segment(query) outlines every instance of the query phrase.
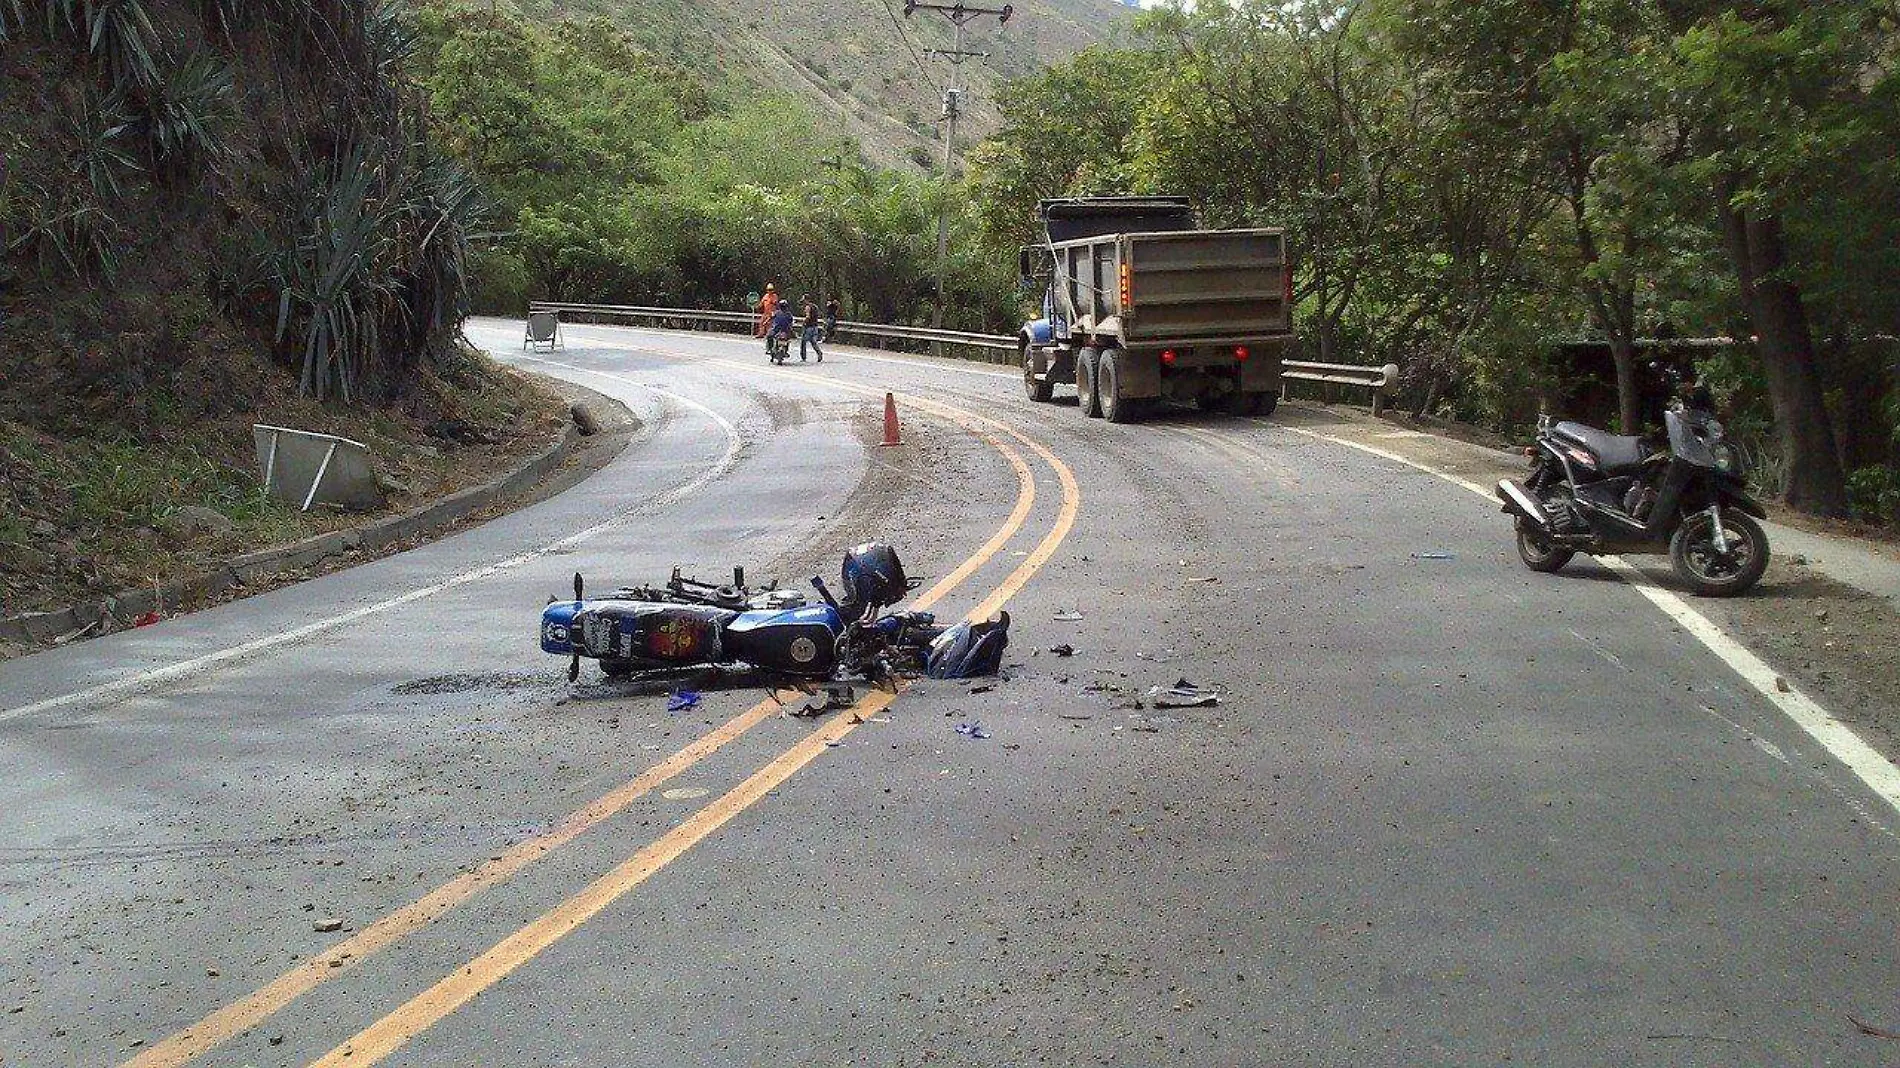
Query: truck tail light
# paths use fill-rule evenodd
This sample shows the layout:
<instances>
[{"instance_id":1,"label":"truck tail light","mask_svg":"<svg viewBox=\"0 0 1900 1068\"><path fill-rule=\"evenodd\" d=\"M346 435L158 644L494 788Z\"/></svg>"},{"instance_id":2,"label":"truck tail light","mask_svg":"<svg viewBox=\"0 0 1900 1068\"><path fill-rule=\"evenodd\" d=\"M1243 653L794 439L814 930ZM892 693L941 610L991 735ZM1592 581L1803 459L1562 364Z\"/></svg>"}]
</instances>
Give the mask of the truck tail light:
<instances>
[{"instance_id":1,"label":"truck tail light","mask_svg":"<svg viewBox=\"0 0 1900 1068\"><path fill-rule=\"evenodd\" d=\"M1162 363L1167 366L1174 366L1178 358L1177 352L1172 349L1167 349L1162 351L1161 356Z\"/></svg>"},{"instance_id":2,"label":"truck tail light","mask_svg":"<svg viewBox=\"0 0 1900 1068\"><path fill-rule=\"evenodd\" d=\"M1237 361L1243 362L1247 360L1250 354L1247 346L1236 346L1234 350L1234 356Z\"/></svg>"},{"instance_id":3,"label":"truck tail light","mask_svg":"<svg viewBox=\"0 0 1900 1068\"><path fill-rule=\"evenodd\" d=\"M1122 311L1127 311L1132 305L1132 295L1130 266L1126 261L1119 265L1118 272L1119 294Z\"/></svg>"}]
</instances>

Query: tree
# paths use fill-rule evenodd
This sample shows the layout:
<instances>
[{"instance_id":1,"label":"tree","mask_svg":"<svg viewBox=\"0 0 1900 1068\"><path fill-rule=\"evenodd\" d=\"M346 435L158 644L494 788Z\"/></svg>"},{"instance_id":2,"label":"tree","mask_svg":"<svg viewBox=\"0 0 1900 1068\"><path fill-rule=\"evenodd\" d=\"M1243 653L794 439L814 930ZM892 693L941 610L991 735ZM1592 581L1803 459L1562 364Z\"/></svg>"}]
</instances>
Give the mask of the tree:
<instances>
[{"instance_id":1,"label":"tree","mask_svg":"<svg viewBox=\"0 0 1900 1068\"><path fill-rule=\"evenodd\" d=\"M1885 5L1845 0L1823 4L1769 0L1740 7L1700 3L1673 5L1671 47L1656 54L1656 70L1693 128L1694 156L1680 169L1689 180L1705 183L1762 366L1787 467L1786 500L1795 507L1825 515L1847 514L1846 480L1825 395L1825 375L1814 341L1801 281L1811 270L1793 258L1787 223L1816 191L1814 177L1842 163L1859 172L1872 113L1892 99L1893 83L1885 63L1891 42L1892 17Z\"/></svg>"}]
</instances>

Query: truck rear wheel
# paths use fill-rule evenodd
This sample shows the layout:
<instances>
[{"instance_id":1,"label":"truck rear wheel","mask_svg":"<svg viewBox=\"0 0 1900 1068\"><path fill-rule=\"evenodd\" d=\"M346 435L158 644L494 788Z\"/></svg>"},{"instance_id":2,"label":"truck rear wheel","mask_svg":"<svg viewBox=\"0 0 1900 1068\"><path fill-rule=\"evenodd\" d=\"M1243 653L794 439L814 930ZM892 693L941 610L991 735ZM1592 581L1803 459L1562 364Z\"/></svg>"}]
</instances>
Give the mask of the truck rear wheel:
<instances>
[{"instance_id":1,"label":"truck rear wheel","mask_svg":"<svg viewBox=\"0 0 1900 1068\"><path fill-rule=\"evenodd\" d=\"M1077 352L1075 375L1079 406L1086 417L1095 418L1101 415L1098 380L1100 352L1094 347L1085 347Z\"/></svg>"},{"instance_id":2,"label":"truck rear wheel","mask_svg":"<svg viewBox=\"0 0 1900 1068\"><path fill-rule=\"evenodd\" d=\"M1020 351L1026 394L1032 402L1049 402L1052 398L1054 384L1046 378L1038 378L1036 371L1030 343L1025 339L1021 344Z\"/></svg>"},{"instance_id":3,"label":"truck rear wheel","mask_svg":"<svg viewBox=\"0 0 1900 1068\"><path fill-rule=\"evenodd\" d=\"M1122 396L1120 362L1127 357L1120 349L1111 349L1102 353L1098 361L1097 388L1098 401L1102 417L1112 423L1133 423L1139 416L1140 401Z\"/></svg>"}]
</instances>

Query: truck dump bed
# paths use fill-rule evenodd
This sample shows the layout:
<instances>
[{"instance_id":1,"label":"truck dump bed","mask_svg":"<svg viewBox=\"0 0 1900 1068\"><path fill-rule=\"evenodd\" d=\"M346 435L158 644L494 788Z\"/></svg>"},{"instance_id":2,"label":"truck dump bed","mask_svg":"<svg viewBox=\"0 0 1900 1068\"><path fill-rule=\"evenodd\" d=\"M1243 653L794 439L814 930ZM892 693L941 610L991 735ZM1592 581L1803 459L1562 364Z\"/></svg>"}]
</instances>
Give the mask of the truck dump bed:
<instances>
[{"instance_id":1,"label":"truck dump bed","mask_svg":"<svg viewBox=\"0 0 1900 1068\"><path fill-rule=\"evenodd\" d=\"M1287 258L1283 231L1275 229L1219 231L1196 230L1121 234L1078 239L1053 245L1057 286L1066 289L1076 321L1096 326L1112 316L1120 316L1120 335L1127 345L1183 344L1290 334L1291 312L1286 295Z\"/></svg>"}]
</instances>

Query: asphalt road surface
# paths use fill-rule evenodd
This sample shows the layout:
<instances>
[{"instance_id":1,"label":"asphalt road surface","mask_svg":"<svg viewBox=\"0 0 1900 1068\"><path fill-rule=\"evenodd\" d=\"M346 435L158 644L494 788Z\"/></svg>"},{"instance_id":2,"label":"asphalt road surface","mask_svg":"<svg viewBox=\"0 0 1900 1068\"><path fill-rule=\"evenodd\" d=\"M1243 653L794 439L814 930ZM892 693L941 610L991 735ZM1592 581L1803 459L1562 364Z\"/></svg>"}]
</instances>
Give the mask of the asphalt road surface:
<instances>
[{"instance_id":1,"label":"asphalt road surface","mask_svg":"<svg viewBox=\"0 0 1900 1068\"><path fill-rule=\"evenodd\" d=\"M1431 473L1303 432L1296 414L1246 420L1181 411L1126 428L1081 418L1071 404L1031 405L1008 370L837 350L822 364L770 369L752 341L578 325L531 366L622 399L644 418L643 437L576 489L426 547L184 618L0 664L0 1065L829 1065L1866 1065L1898 1063L1900 1008L1900 844L1894 807L1723 659L1611 570L1583 563L1551 577L1521 567L1496 508ZM675 563L704 574L834 575L842 547L870 537L894 542L942 615L1006 608L1015 616L1007 677L990 688L934 681L815 720L783 717L757 690L724 690L679 715L537 652L537 611L580 570L599 583L661 579ZM1184 678L1220 691L1217 708L1135 708L1148 689ZM469 333L503 358L521 360L518 324L487 320ZM876 446L884 391L897 393L905 444Z\"/></svg>"}]
</instances>

